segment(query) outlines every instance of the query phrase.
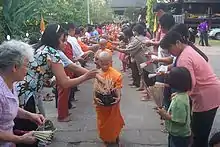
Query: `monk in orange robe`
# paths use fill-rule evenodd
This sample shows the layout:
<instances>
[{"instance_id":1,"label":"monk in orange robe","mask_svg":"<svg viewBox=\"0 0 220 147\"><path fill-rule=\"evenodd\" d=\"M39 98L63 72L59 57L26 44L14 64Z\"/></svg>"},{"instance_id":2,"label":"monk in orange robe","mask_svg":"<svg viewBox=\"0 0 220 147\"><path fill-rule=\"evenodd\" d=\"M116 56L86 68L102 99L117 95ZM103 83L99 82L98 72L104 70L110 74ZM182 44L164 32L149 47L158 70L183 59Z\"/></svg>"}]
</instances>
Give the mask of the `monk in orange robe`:
<instances>
[{"instance_id":1,"label":"monk in orange robe","mask_svg":"<svg viewBox=\"0 0 220 147\"><path fill-rule=\"evenodd\" d=\"M112 57L112 51L106 48L107 42L108 41L104 39L100 39L99 46L100 44L100 49L95 53L94 57L94 61L96 65L96 68L99 69L100 68L98 64L98 57L101 52L104 51L108 52ZM111 65L112 67L112 64Z\"/></svg>"},{"instance_id":2,"label":"monk in orange robe","mask_svg":"<svg viewBox=\"0 0 220 147\"><path fill-rule=\"evenodd\" d=\"M106 45L106 48L112 51L113 51L113 47L112 43L108 41Z\"/></svg>"},{"instance_id":3,"label":"monk in orange robe","mask_svg":"<svg viewBox=\"0 0 220 147\"><path fill-rule=\"evenodd\" d=\"M114 48L113 43L112 45L111 41L107 41L106 45L106 49L108 49L112 51L113 53ZM102 38L106 40L109 40L109 36L107 35L102 35Z\"/></svg>"},{"instance_id":4,"label":"monk in orange robe","mask_svg":"<svg viewBox=\"0 0 220 147\"><path fill-rule=\"evenodd\" d=\"M96 52L98 50L99 46L99 44L95 44L91 46L86 45L85 43L78 39L78 41L77 39L78 43L82 49L82 50L84 53L91 52Z\"/></svg>"},{"instance_id":5,"label":"monk in orange robe","mask_svg":"<svg viewBox=\"0 0 220 147\"><path fill-rule=\"evenodd\" d=\"M105 39L100 39L99 46L100 44L100 50L98 50L98 52L103 51L107 51L112 57L112 50L109 49L107 45L108 41Z\"/></svg>"},{"instance_id":6,"label":"monk in orange robe","mask_svg":"<svg viewBox=\"0 0 220 147\"><path fill-rule=\"evenodd\" d=\"M112 83L112 87L115 91L114 103L113 101L110 106L106 106L100 99L96 97L95 93L97 90L96 84L94 84L94 100L97 117L97 124L98 134L99 136L106 145L108 147L109 144L119 144L119 136L124 125L124 121L121 114L120 109L121 90L122 86L122 77L121 73L120 73L113 68L111 67L112 61L112 55L108 53L110 52L104 51L102 51L98 56L98 60L100 67L100 74L103 78L105 84L107 81ZM102 86L104 87L107 85L103 84Z\"/></svg>"}]
</instances>

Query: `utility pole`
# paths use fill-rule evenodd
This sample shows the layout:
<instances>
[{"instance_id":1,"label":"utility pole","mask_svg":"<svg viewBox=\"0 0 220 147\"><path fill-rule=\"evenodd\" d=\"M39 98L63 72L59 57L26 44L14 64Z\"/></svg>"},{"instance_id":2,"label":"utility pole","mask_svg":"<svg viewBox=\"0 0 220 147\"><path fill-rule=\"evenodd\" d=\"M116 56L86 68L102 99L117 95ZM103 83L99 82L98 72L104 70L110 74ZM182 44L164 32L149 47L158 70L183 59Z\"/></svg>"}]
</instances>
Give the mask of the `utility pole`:
<instances>
[{"instance_id":1,"label":"utility pole","mask_svg":"<svg viewBox=\"0 0 220 147\"><path fill-rule=\"evenodd\" d=\"M90 23L90 6L89 8L90 4L90 0L87 0L87 13L88 17L87 15L88 23L89 25Z\"/></svg>"}]
</instances>

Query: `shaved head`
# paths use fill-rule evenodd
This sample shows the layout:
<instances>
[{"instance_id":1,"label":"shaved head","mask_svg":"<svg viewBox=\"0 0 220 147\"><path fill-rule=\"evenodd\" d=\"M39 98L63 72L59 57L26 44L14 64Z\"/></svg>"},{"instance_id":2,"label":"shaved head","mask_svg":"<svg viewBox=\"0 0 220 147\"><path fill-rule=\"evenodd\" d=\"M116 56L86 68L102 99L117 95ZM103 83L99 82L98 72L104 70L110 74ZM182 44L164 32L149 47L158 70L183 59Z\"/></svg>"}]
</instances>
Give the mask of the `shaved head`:
<instances>
[{"instance_id":1,"label":"shaved head","mask_svg":"<svg viewBox=\"0 0 220 147\"><path fill-rule=\"evenodd\" d=\"M103 40L104 39L108 39L109 38L108 35L104 34L105 35L102 35Z\"/></svg>"},{"instance_id":2,"label":"shaved head","mask_svg":"<svg viewBox=\"0 0 220 147\"><path fill-rule=\"evenodd\" d=\"M99 43L102 44L107 44L107 40L105 39L100 39Z\"/></svg>"},{"instance_id":3,"label":"shaved head","mask_svg":"<svg viewBox=\"0 0 220 147\"><path fill-rule=\"evenodd\" d=\"M102 61L112 61L112 56L109 52L105 51L103 51L98 54L98 59Z\"/></svg>"}]
</instances>

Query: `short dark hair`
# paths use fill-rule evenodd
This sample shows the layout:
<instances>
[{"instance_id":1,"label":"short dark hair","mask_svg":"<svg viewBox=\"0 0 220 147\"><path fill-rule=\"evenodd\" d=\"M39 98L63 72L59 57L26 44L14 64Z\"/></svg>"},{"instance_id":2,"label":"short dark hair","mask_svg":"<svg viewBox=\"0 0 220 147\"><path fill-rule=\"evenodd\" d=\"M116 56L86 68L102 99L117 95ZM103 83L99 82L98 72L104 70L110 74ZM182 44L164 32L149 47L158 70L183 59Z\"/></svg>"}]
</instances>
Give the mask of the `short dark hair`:
<instances>
[{"instance_id":1,"label":"short dark hair","mask_svg":"<svg viewBox=\"0 0 220 147\"><path fill-rule=\"evenodd\" d=\"M122 33L125 29L129 28L126 24L124 27L123 25L121 29Z\"/></svg>"},{"instance_id":2,"label":"short dark hair","mask_svg":"<svg viewBox=\"0 0 220 147\"><path fill-rule=\"evenodd\" d=\"M75 34L78 35L81 33L81 32L80 28L76 28L75 30Z\"/></svg>"},{"instance_id":3,"label":"short dark hair","mask_svg":"<svg viewBox=\"0 0 220 147\"><path fill-rule=\"evenodd\" d=\"M191 75L188 69L184 67L173 67L168 75L168 84L169 84L171 88L173 88L179 92L186 92L192 89L192 80Z\"/></svg>"},{"instance_id":4,"label":"short dark hair","mask_svg":"<svg viewBox=\"0 0 220 147\"><path fill-rule=\"evenodd\" d=\"M132 31L135 26L136 26L137 22L136 24L135 22L130 25L130 27Z\"/></svg>"},{"instance_id":5,"label":"short dark hair","mask_svg":"<svg viewBox=\"0 0 220 147\"><path fill-rule=\"evenodd\" d=\"M145 28L140 24L136 24L133 29L133 31L137 32L139 35L145 35L146 33L145 32Z\"/></svg>"},{"instance_id":6,"label":"short dark hair","mask_svg":"<svg viewBox=\"0 0 220 147\"><path fill-rule=\"evenodd\" d=\"M160 10L164 10L162 11L167 12L167 8L168 9L166 4L164 3L158 3L156 4L155 4L153 8L153 12L158 12Z\"/></svg>"},{"instance_id":7,"label":"short dark hair","mask_svg":"<svg viewBox=\"0 0 220 147\"><path fill-rule=\"evenodd\" d=\"M159 18L159 22L162 28L168 30L169 30L175 25L175 21L174 17L170 14L168 13L166 13Z\"/></svg>"},{"instance_id":8,"label":"short dark hair","mask_svg":"<svg viewBox=\"0 0 220 147\"><path fill-rule=\"evenodd\" d=\"M80 28L79 26L80 32L82 32L86 29L85 28L81 26Z\"/></svg>"},{"instance_id":9,"label":"short dark hair","mask_svg":"<svg viewBox=\"0 0 220 147\"><path fill-rule=\"evenodd\" d=\"M62 28L64 28L66 30L70 29L68 27L68 22L63 23L61 24Z\"/></svg>"},{"instance_id":10,"label":"short dark hair","mask_svg":"<svg viewBox=\"0 0 220 147\"><path fill-rule=\"evenodd\" d=\"M147 27L145 22L140 22L138 23L144 27L145 30Z\"/></svg>"},{"instance_id":11,"label":"short dark hair","mask_svg":"<svg viewBox=\"0 0 220 147\"><path fill-rule=\"evenodd\" d=\"M98 28L101 29L102 29L102 25L98 25Z\"/></svg>"},{"instance_id":12,"label":"short dark hair","mask_svg":"<svg viewBox=\"0 0 220 147\"><path fill-rule=\"evenodd\" d=\"M118 37L119 41L123 41L125 39L124 35L121 35Z\"/></svg>"},{"instance_id":13,"label":"short dark hair","mask_svg":"<svg viewBox=\"0 0 220 147\"><path fill-rule=\"evenodd\" d=\"M87 32L89 33L93 31L93 27L90 25L89 27L88 25Z\"/></svg>"},{"instance_id":14,"label":"short dark hair","mask_svg":"<svg viewBox=\"0 0 220 147\"><path fill-rule=\"evenodd\" d=\"M76 27L74 23L68 23L68 30L71 29L76 29Z\"/></svg>"},{"instance_id":15,"label":"short dark hair","mask_svg":"<svg viewBox=\"0 0 220 147\"><path fill-rule=\"evenodd\" d=\"M51 24L47 26L42 36L41 41L41 45L45 45L51 47L55 49L57 49L59 45L59 39L65 32L65 30L60 26L62 25L56 24Z\"/></svg>"},{"instance_id":16,"label":"short dark hair","mask_svg":"<svg viewBox=\"0 0 220 147\"><path fill-rule=\"evenodd\" d=\"M218 132L214 134L211 138L209 142L209 146L212 147L217 144L220 143L220 132Z\"/></svg>"},{"instance_id":17,"label":"short dark hair","mask_svg":"<svg viewBox=\"0 0 220 147\"><path fill-rule=\"evenodd\" d=\"M175 45L177 42L178 41L182 42L183 44L184 42L182 36L178 33L174 31L169 31L160 42L160 46L163 50L164 49L168 50L171 46L171 45Z\"/></svg>"},{"instance_id":18,"label":"short dark hair","mask_svg":"<svg viewBox=\"0 0 220 147\"><path fill-rule=\"evenodd\" d=\"M170 31L174 31L179 33L183 38L187 39L189 37L189 33L188 28L186 25L181 23L182 24L177 24L172 27Z\"/></svg>"},{"instance_id":19,"label":"short dark hair","mask_svg":"<svg viewBox=\"0 0 220 147\"><path fill-rule=\"evenodd\" d=\"M131 28L126 28L126 30L125 28L123 32L125 36L125 37L130 38L133 36L133 32L132 32Z\"/></svg>"}]
</instances>

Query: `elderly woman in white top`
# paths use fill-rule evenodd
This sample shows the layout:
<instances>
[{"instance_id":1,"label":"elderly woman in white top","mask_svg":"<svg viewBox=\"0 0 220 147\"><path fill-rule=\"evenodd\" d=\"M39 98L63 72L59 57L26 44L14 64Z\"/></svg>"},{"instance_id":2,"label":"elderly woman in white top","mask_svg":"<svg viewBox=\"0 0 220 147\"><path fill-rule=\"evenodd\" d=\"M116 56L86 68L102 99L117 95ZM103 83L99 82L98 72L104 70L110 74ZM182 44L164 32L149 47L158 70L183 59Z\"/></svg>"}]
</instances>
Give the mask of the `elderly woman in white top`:
<instances>
[{"instance_id":1,"label":"elderly woman in white top","mask_svg":"<svg viewBox=\"0 0 220 147\"><path fill-rule=\"evenodd\" d=\"M33 49L28 45L22 42L13 40L4 43L0 45L0 119L0 147L12 147L14 144L19 143L30 144L35 143L35 139L32 135L32 133L28 133L22 136L17 136L13 134L13 129L14 123L13 121L16 117L31 120L41 126L44 122L44 118L42 115L31 113L20 108L19 107L19 102L18 98L14 84L15 82L23 80L26 74L29 61L33 59Z\"/></svg>"}]
</instances>

